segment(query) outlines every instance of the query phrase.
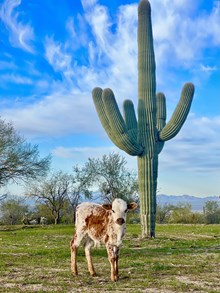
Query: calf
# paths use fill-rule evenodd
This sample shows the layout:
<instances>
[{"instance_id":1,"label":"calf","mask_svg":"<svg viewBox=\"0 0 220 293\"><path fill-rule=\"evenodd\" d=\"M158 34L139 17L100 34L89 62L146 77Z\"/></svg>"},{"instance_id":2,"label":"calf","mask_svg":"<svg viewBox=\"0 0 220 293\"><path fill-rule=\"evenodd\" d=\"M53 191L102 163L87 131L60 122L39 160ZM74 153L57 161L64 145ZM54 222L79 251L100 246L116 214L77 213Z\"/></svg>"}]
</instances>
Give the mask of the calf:
<instances>
[{"instance_id":1,"label":"calf","mask_svg":"<svg viewBox=\"0 0 220 293\"><path fill-rule=\"evenodd\" d=\"M127 204L124 200L117 198L113 201L112 205L108 204L101 205L93 203L83 203L78 206L76 210L76 220L75 227L76 229L75 234L70 244L71 252L71 270L74 275L78 274L76 262L76 257L77 249L84 238L85 252L88 265L88 269L92 277L96 275L94 267L92 262L91 251L93 245L100 245L100 242L104 243L106 247L111 268L111 281L118 281L118 267L119 249L122 243L122 239L125 233L125 229L126 215L128 210L133 210L137 207L136 203Z\"/></svg>"}]
</instances>

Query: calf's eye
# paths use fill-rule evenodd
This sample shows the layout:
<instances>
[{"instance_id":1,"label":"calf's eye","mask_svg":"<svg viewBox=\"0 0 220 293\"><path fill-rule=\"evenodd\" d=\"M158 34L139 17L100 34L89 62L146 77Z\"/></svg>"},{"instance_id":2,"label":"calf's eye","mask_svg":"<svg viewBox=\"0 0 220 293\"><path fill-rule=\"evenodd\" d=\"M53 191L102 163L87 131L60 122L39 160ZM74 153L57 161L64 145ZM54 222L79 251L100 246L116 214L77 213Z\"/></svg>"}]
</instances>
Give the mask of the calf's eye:
<instances>
[{"instance_id":1,"label":"calf's eye","mask_svg":"<svg viewBox=\"0 0 220 293\"><path fill-rule=\"evenodd\" d=\"M116 211L112 210L113 213L116 213L114 212Z\"/></svg>"}]
</instances>

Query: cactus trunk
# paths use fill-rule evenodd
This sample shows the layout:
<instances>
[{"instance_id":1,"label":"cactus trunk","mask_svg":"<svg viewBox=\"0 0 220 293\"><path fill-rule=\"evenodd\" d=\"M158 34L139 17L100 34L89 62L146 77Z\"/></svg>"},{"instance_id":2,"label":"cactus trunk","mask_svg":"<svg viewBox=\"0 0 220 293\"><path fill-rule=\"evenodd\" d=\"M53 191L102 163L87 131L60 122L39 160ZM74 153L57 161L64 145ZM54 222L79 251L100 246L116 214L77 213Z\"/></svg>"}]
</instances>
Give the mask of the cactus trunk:
<instances>
[{"instance_id":1,"label":"cactus trunk","mask_svg":"<svg viewBox=\"0 0 220 293\"><path fill-rule=\"evenodd\" d=\"M140 207L140 215L142 231L142 238L149 237L155 237L156 210L156 200L157 178L158 160L158 156L156 153L153 158L150 158L145 155L141 157L138 157L138 171L139 185Z\"/></svg>"},{"instance_id":2,"label":"cactus trunk","mask_svg":"<svg viewBox=\"0 0 220 293\"><path fill-rule=\"evenodd\" d=\"M138 112L137 119L132 101L128 100L124 101L124 118L120 112L114 94L111 89L94 88L93 93L93 99L100 120L110 139L121 149L133 156L137 156L138 160L138 174L140 202L140 214L142 229L142 237L155 237L156 209L156 197L158 170L158 157L166 141L172 138L178 133L185 121L189 112L194 92L194 86L190 83L185 84L182 91L180 100L169 122L166 125L166 101L163 93L156 94L156 69L153 42L153 37L151 19L151 8L148 0L140 0L138 11Z\"/></svg>"}]
</instances>

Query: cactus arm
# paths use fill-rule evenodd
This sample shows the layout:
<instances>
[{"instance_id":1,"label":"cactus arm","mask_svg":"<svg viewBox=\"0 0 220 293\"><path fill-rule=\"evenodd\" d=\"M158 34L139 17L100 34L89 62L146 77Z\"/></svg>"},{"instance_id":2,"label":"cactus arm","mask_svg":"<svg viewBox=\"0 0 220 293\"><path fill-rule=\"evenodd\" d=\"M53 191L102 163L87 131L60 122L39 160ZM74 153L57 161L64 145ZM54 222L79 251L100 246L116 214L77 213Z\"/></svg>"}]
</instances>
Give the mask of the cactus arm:
<instances>
[{"instance_id":1,"label":"cactus arm","mask_svg":"<svg viewBox=\"0 0 220 293\"><path fill-rule=\"evenodd\" d=\"M95 88L92 93L93 97L93 99L96 109L98 115L102 125L110 139L114 142L117 147L122 148L122 145L120 139L114 135L114 131L112 129L105 109L105 105L103 100L103 96L104 94L102 89L100 88Z\"/></svg>"},{"instance_id":2,"label":"cactus arm","mask_svg":"<svg viewBox=\"0 0 220 293\"><path fill-rule=\"evenodd\" d=\"M113 93L111 89L105 89L102 94L102 98L104 103L105 112L108 118L109 123L113 134L115 139L112 141L117 145L123 150L129 154L134 156L139 155L143 152L143 148L130 136L128 131L124 120L121 114L116 101Z\"/></svg>"},{"instance_id":3,"label":"cactus arm","mask_svg":"<svg viewBox=\"0 0 220 293\"><path fill-rule=\"evenodd\" d=\"M113 91L111 89L107 88L108 89L104 89L103 94L103 99L105 110L106 113L110 123L111 127L115 132L116 133L120 134L127 133L127 130L126 125L118 107Z\"/></svg>"},{"instance_id":4,"label":"cactus arm","mask_svg":"<svg viewBox=\"0 0 220 293\"><path fill-rule=\"evenodd\" d=\"M123 150L129 154L135 156L140 154L143 152L143 148L137 143L129 133L124 120L121 114L114 96L114 94L111 89L105 89L102 96L106 113L112 130L116 139L114 142Z\"/></svg>"},{"instance_id":5,"label":"cactus arm","mask_svg":"<svg viewBox=\"0 0 220 293\"><path fill-rule=\"evenodd\" d=\"M112 141L115 141L115 138L113 132L112 132L110 124L107 116L105 110L104 103L102 97L103 90L100 88L97 87L93 89L92 93L93 99L97 113L101 123L107 134Z\"/></svg>"},{"instance_id":6,"label":"cactus arm","mask_svg":"<svg viewBox=\"0 0 220 293\"><path fill-rule=\"evenodd\" d=\"M156 127L159 132L163 129L166 124L166 102L165 95L162 93L158 93L156 96L156 103L157 107L156 118ZM164 142L163 142L158 139L157 150L158 154L162 151L164 144Z\"/></svg>"},{"instance_id":7,"label":"cactus arm","mask_svg":"<svg viewBox=\"0 0 220 293\"><path fill-rule=\"evenodd\" d=\"M126 125L128 131L130 136L134 139L137 140L137 121L134 108L133 102L130 100L125 100L123 104L124 114L124 118Z\"/></svg>"},{"instance_id":8,"label":"cactus arm","mask_svg":"<svg viewBox=\"0 0 220 293\"><path fill-rule=\"evenodd\" d=\"M163 93L158 93L156 96L156 103L157 107L156 118L156 126L159 132L160 131L163 129L166 124L166 101L165 97Z\"/></svg>"},{"instance_id":9,"label":"cactus arm","mask_svg":"<svg viewBox=\"0 0 220 293\"><path fill-rule=\"evenodd\" d=\"M159 135L159 139L162 141L166 141L174 137L180 130L186 119L189 112L194 93L194 85L191 83L186 83L183 88L182 91L180 100L171 118L164 128L160 131Z\"/></svg>"}]
</instances>

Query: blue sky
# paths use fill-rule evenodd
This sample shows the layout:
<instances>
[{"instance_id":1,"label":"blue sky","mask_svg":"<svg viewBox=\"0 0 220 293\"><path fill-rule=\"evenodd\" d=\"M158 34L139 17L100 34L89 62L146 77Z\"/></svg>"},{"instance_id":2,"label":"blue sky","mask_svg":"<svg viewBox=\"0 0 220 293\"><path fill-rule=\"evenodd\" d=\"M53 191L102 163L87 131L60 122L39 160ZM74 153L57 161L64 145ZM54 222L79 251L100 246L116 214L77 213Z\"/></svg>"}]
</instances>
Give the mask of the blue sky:
<instances>
[{"instance_id":1,"label":"blue sky","mask_svg":"<svg viewBox=\"0 0 220 293\"><path fill-rule=\"evenodd\" d=\"M85 163L89 157L99 157L112 151L120 152L126 159L128 168L136 169L136 158L127 155L115 147L104 132L96 114L91 95L92 89L97 86L104 88L111 87L121 108L124 99L132 99L137 106L137 1L125 0L64 0L60 1L48 0L29 1L25 0L0 0L0 96L1 118L12 121L17 130L30 142L38 145L42 156L53 154L52 169L71 172L73 165ZM157 90L166 93L168 120L178 102L183 84L188 81L194 82L196 91L190 114L180 133L173 139L167 142L159 158L159 172L158 185L159 193L179 195L188 194L198 196L219 195L220 161L220 11L220 1L190 0L153 0L151 4L153 29L157 71Z\"/></svg>"}]
</instances>

